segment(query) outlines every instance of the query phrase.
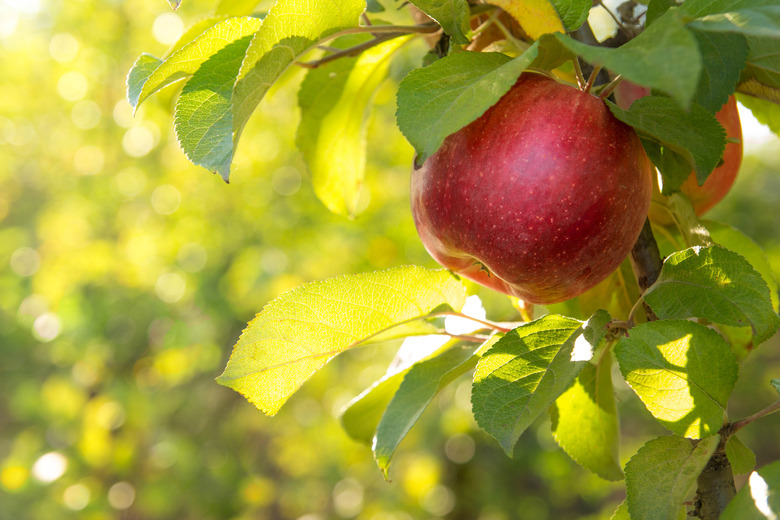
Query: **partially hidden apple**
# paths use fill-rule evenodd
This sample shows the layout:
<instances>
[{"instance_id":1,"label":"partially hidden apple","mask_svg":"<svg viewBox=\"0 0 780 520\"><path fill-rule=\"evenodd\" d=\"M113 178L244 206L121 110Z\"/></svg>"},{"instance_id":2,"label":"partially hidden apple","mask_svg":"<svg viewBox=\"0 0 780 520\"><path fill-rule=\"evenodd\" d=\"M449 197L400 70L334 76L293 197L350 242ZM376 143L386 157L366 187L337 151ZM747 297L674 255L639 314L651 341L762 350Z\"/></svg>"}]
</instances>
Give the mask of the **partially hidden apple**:
<instances>
[{"instance_id":1,"label":"partially hidden apple","mask_svg":"<svg viewBox=\"0 0 780 520\"><path fill-rule=\"evenodd\" d=\"M411 182L411 207L417 230L428 252L442 265L467 278L498 291L535 304L555 303L572 298L595 286L617 268L630 251L646 219L652 190L651 166L633 129L616 119L600 98L540 74L525 72L507 94L478 119L445 139L441 148L413 172Z\"/></svg>"},{"instance_id":2,"label":"partially hidden apple","mask_svg":"<svg viewBox=\"0 0 780 520\"><path fill-rule=\"evenodd\" d=\"M691 174L681 186L680 190L689 198L697 215L703 215L723 199L730 190L738 174L742 159L743 149L741 124L735 97L731 96L723 106L716 114L716 118L724 128L728 139L720 165L715 168L702 185L699 185L695 173ZM649 94L649 89L623 80L615 90L615 97L617 104L622 108L627 110L634 101ZM668 219L651 208L651 216L662 223L667 223ZM663 199L657 191L654 195L654 200L664 205Z\"/></svg>"}]
</instances>

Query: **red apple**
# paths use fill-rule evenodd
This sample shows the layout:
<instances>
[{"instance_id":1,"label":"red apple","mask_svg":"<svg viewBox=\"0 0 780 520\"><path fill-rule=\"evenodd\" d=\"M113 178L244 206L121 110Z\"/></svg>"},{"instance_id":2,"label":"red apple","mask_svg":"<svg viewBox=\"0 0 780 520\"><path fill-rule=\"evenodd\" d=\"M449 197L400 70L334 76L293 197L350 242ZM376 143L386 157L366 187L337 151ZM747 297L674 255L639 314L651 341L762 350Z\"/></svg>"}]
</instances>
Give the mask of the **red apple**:
<instances>
[{"instance_id":1,"label":"red apple","mask_svg":"<svg viewBox=\"0 0 780 520\"><path fill-rule=\"evenodd\" d=\"M539 305L571 299L596 285L617 268L633 246L647 215L652 186L650 164L633 129L614 118L600 98L539 74L525 73L504 97L474 122L446 138L442 147L411 175L411 201L413 217L423 244L439 263L461 275L493 289Z\"/></svg>"},{"instance_id":2,"label":"red apple","mask_svg":"<svg viewBox=\"0 0 780 520\"><path fill-rule=\"evenodd\" d=\"M694 171L680 187L680 191L687 195L690 200L697 215L702 215L718 203L728 193L736 178L741 164L743 149L741 124L735 98L732 95L715 116L725 129L727 137L730 141L726 145L720 166L716 167L700 187ZM615 90L615 98L617 103L621 108L628 109L635 100L649 94L650 90L623 80ZM659 221L669 220L660 216ZM654 198L659 198L659 194L654 194Z\"/></svg>"}]
</instances>

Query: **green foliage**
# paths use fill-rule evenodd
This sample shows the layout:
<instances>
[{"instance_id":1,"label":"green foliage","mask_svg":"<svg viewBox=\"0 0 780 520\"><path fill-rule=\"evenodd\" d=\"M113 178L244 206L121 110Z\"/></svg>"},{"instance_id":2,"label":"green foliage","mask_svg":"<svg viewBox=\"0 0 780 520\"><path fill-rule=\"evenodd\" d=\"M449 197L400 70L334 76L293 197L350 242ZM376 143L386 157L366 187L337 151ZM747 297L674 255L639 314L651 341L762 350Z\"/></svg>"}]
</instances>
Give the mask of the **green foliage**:
<instances>
[{"instance_id":1,"label":"green foliage","mask_svg":"<svg viewBox=\"0 0 780 520\"><path fill-rule=\"evenodd\" d=\"M656 419L671 431L681 436L697 439L715 435L724 424L726 406L737 377L738 366L729 345L717 332L690 321L665 320L643 324L632 328L628 336L620 339L615 351L623 376Z\"/></svg>"},{"instance_id":2,"label":"green foliage","mask_svg":"<svg viewBox=\"0 0 780 520\"><path fill-rule=\"evenodd\" d=\"M388 74L391 57L409 38L396 38L366 51L358 57L341 59L309 72L301 85L298 98L301 111L301 121L298 128L296 143L303 154L312 176L312 181L316 194L329 210L337 214L354 217L358 212L359 194L364 179L366 156L366 135L370 106L377 90Z\"/></svg>"},{"instance_id":3,"label":"green foliage","mask_svg":"<svg viewBox=\"0 0 780 520\"><path fill-rule=\"evenodd\" d=\"M513 60L499 53L459 52L438 60L427 67L415 70L406 76L399 86L398 95L398 126L417 151L416 163L420 164L440 147L446 136L453 133L479 117L512 87L522 71L533 65L539 54L535 44L521 56Z\"/></svg>"},{"instance_id":4,"label":"green foliage","mask_svg":"<svg viewBox=\"0 0 780 520\"><path fill-rule=\"evenodd\" d=\"M725 451L734 475L742 475L750 473L754 468L756 464L756 457L753 451L747 447L736 435L729 437L725 447Z\"/></svg>"},{"instance_id":5,"label":"green foliage","mask_svg":"<svg viewBox=\"0 0 780 520\"><path fill-rule=\"evenodd\" d=\"M482 115L530 67L574 81L570 60L575 57L653 89L653 95L620 116L640 133L654 162L663 170L667 193L694 169L702 182L720 159L724 137L711 115L735 90L762 96L744 98L757 117L775 127L780 75L777 2L689 0L682 6L663 0L650 1L647 31L617 49L585 45L564 34L545 34L534 42L518 31L481 54L468 47L479 31L514 31L492 6L461 1L415 1L451 38L436 51L450 55L423 69L422 34L431 45L439 36L433 23L415 27L403 2L190 0L174 14L159 0L126 5L76 2L64 9L43 0L41 11L0 3L0 42L8 59L0 63L0 226L0 340L5 350L0 385L0 474L3 518L305 518L560 518L609 516L622 487L598 479L622 479L619 453L631 454L662 424L677 434L647 442L624 468L628 498L614 518L679 518L697 476L721 438L714 434L733 417L748 417L771 389L758 383L776 377L778 248L774 150L750 156L733 195L716 210L725 222L739 221L757 242L729 225L698 221L679 194L668 199L679 230L653 225L668 258L660 278L641 299L628 261L600 286L570 302L515 311L508 300L442 271L396 265L431 264L415 237L407 199L408 171L414 153L395 128L392 113L422 162L452 133ZM735 473L746 473L776 450L777 429L770 422L729 437L724 447ZM761 481L774 493L776 464L755 472L723 517L763 519L778 493L761 496ZM462 309L466 294L479 291L490 315L509 324L480 318L475 333L454 332L441 322ZM274 421L263 419L244 399L212 383L248 316L263 309L240 338L220 382L237 389L270 415L287 405ZM440 334L439 347L417 353L406 365L390 359L401 338ZM580 0L551 2L568 31L582 25L592 3ZM225 177L234 169L231 186L197 174L166 134L173 106L175 132L188 159ZM35 466L50 451L67 462L66 472L49 482ZM339 412L347 435L372 446L379 472L364 446L352 443L331 417ZM482 425L516 459L506 460L477 426ZM662 320L643 324L643 300ZM680 248L712 239L723 247ZM150 34L169 49L154 55ZM296 87L301 122L294 139ZM392 458L395 484L382 481ZM613 354L630 389L611 368ZM189 23L180 37L166 26ZM124 86L136 119L120 96ZM553 445L544 411L552 417ZM476 368L473 386L464 376Z\"/></svg>"},{"instance_id":6,"label":"green foliage","mask_svg":"<svg viewBox=\"0 0 780 520\"><path fill-rule=\"evenodd\" d=\"M780 319L774 309L766 283L759 273L740 255L718 246L704 248L698 246L670 255L666 260L657 282L645 292L644 298L660 319L693 317L704 318L715 323L733 326L752 326L755 345L760 344L775 334L780 324Z\"/></svg>"},{"instance_id":7,"label":"green foliage","mask_svg":"<svg viewBox=\"0 0 780 520\"><path fill-rule=\"evenodd\" d=\"M451 37L454 44L467 44L469 41L465 34L468 30L469 10L469 6L467 0L411 0L411 3L417 7L441 25L445 33Z\"/></svg>"},{"instance_id":8,"label":"green foliage","mask_svg":"<svg viewBox=\"0 0 780 520\"><path fill-rule=\"evenodd\" d=\"M472 401L475 419L482 428L497 439L510 456L519 437L572 383L587 361L572 355L577 341L582 336L586 345L595 348L603 337L604 329L603 315L583 325L580 321L554 315L549 315L517 328L503 337L484 354L478 363L474 378Z\"/></svg>"},{"instance_id":9,"label":"green foliage","mask_svg":"<svg viewBox=\"0 0 780 520\"><path fill-rule=\"evenodd\" d=\"M664 176L664 189L678 189L690 174L691 169L695 170L698 182L703 183L719 162L726 144L726 133L715 117L701 106L693 105L687 112L671 99L653 96L637 99L626 112L612 103L608 107L617 118L634 127L641 138L648 154ZM666 153L678 154L685 161L675 160L671 169L667 163ZM664 157L659 156L659 145L663 147Z\"/></svg>"},{"instance_id":10,"label":"green foliage","mask_svg":"<svg viewBox=\"0 0 780 520\"><path fill-rule=\"evenodd\" d=\"M775 517L780 513L780 461L776 461L751 474L747 484L742 488L721 515L722 520L762 520Z\"/></svg>"},{"instance_id":11,"label":"green foliage","mask_svg":"<svg viewBox=\"0 0 780 520\"><path fill-rule=\"evenodd\" d=\"M694 488L698 476L715 450L720 439L715 435L701 441L694 446L688 439L676 436L659 437L648 442L636 453L626 465L627 509L631 519L648 520L676 520L680 515L680 505Z\"/></svg>"},{"instance_id":12,"label":"green foliage","mask_svg":"<svg viewBox=\"0 0 780 520\"><path fill-rule=\"evenodd\" d=\"M465 288L450 272L432 271L417 267L399 267L387 271L336 278L301 286L281 296L267 305L247 327L235 347L224 373L216 381L239 392L267 415L275 415L281 406L311 375L339 353L359 345L386 330L413 320L429 318L438 308L460 310L465 300Z\"/></svg>"},{"instance_id":13,"label":"green foliage","mask_svg":"<svg viewBox=\"0 0 780 520\"><path fill-rule=\"evenodd\" d=\"M551 409L553 435L556 441L573 460L607 480L620 480L624 478L619 459L619 428L615 395L611 374L612 358L609 351L605 351L596 364L587 364L579 374L574 384L559 397ZM592 432L584 436L583 432Z\"/></svg>"}]
</instances>

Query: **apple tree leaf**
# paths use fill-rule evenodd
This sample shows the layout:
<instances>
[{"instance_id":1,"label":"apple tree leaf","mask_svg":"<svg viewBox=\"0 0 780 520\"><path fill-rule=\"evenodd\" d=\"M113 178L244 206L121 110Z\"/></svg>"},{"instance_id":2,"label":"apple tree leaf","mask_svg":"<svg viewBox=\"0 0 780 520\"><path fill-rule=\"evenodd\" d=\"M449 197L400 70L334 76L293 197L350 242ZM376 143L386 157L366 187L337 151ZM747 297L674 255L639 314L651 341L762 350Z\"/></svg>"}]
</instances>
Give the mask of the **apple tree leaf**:
<instances>
[{"instance_id":1,"label":"apple tree leaf","mask_svg":"<svg viewBox=\"0 0 780 520\"><path fill-rule=\"evenodd\" d=\"M780 393L780 379L772 379L770 383L775 389L778 393L779 395Z\"/></svg>"},{"instance_id":2,"label":"apple tree leaf","mask_svg":"<svg viewBox=\"0 0 780 520\"><path fill-rule=\"evenodd\" d=\"M683 503L695 487L697 478L716 449L720 439L719 434L700 441L695 445L688 439L677 436L663 436L649 441L630 459L625 468L626 480L626 501L630 518L646 520L677 520Z\"/></svg>"},{"instance_id":3,"label":"apple tree leaf","mask_svg":"<svg viewBox=\"0 0 780 520\"><path fill-rule=\"evenodd\" d=\"M631 520L630 516L628 512L628 506L625 499L617 508L610 518L610 520Z\"/></svg>"},{"instance_id":4,"label":"apple tree leaf","mask_svg":"<svg viewBox=\"0 0 780 520\"><path fill-rule=\"evenodd\" d=\"M780 461L775 461L750 474L748 480L728 505L720 516L720 520L765 520L780 517Z\"/></svg>"},{"instance_id":5,"label":"apple tree leaf","mask_svg":"<svg viewBox=\"0 0 780 520\"><path fill-rule=\"evenodd\" d=\"M547 65L559 60L558 66L572 55L558 54L552 60L549 53L540 53L539 43L535 42L518 58L512 59L501 53L475 52L465 51L451 54L424 68L413 70L400 83L397 95L397 122L402 132L417 151L416 164L421 164L440 147L446 137L474 121L499 100L515 83L522 72L530 66L538 66L540 59Z\"/></svg>"},{"instance_id":6,"label":"apple tree leaf","mask_svg":"<svg viewBox=\"0 0 780 520\"><path fill-rule=\"evenodd\" d=\"M529 37L535 40L548 33L558 32L562 33L566 31L563 20L553 4L558 3L554 0L527 0L520 2L513 0L487 0L491 4L500 7L512 16L518 23ZM561 0L562 9L566 11L567 0Z\"/></svg>"},{"instance_id":7,"label":"apple tree leaf","mask_svg":"<svg viewBox=\"0 0 780 520\"><path fill-rule=\"evenodd\" d=\"M264 19L262 27L257 31L247 49L236 79L231 98L225 99L223 103L230 112L221 116L231 121L231 131L219 133L219 143L214 147L219 153L187 154L193 162L219 173L226 181L239 138L251 115L270 87L299 57L325 39L341 30L357 26L361 14L366 6L365 0L277 0ZM211 117L206 117L209 125L217 126L221 124ZM189 142L182 148L196 149L198 144Z\"/></svg>"},{"instance_id":8,"label":"apple tree leaf","mask_svg":"<svg viewBox=\"0 0 780 520\"><path fill-rule=\"evenodd\" d=\"M205 61L195 72L185 85L177 101L174 114L174 127L179 144L190 161L222 175L223 179L227 181L227 170L212 166L223 163L226 157L232 157L232 142L224 140L224 134L231 134L231 98L234 82L247 48L253 38L251 34L229 44ZM225 168L229 169L229 161Z\"/></svg>"},{"instance_id":9,"label":"apple tree leaf","mask_svg":"<svg viewBox=\"0 0 780 520\"><path fill-rule=\"evenodd\" d=\"M136 95L135 88L132 96L128 89L128 98L132 107L137 108L148 96L170 84L189 77L193 75L203 63L229 44L253 34L263 24L261 19L249 17L230 18L217 23L206 29L188 43L172 53L153 71L143 83L141 88Z\"/></svg>"},{"instance_id":10,"label":"apple tree leaf","mask_svg":"<svg viewBox=\"0 0 780 520\"><path fill-rule=\"evenodd\" d=\"M148 80L150 76L159 66L163 61L149 54L145 53L139 56L133 65L128 74L126 81L126 94L128 101L134 108L138 106L138 101L143 86Z\"/></svg>"},{"instance_id":11,"label":"apple tree leaf","mask_svg":"<svg viewBox=\"0 0 780 520\"><path fill-rule=\"evenodd\" d=\"M696 95L696 102L715 115L727 101L729 97L735 90L748 56L748 47L746 39L740 34L692 31L698 43L702 59L703 67Z\"/></svg>"},{"instance_id":12,"label":"apple tree leaf","mask_svg":"<svg viewBox=\"0 0 780 520\"><path fill-rule=\"evenodd\" d=\"M386 478L391 458L399 444L437 393L461 375L474 368L479 358L476 354L477 350L484 350L500 339L496 335L482 346L475 344L461 344L413 365L405 375L401 384L383 414L377 428L372 448L376 462Z\"/></svg>"},{"instance_id":13,"label":"apple tree leaf","mask_svg":"<svg viewBox=\"0 0 780 520\"><path fill-rule=\"evenodd\" d=\"M386 374L350 401L340 412L340 421L343 428L352 439L367 445L371 446L378 425L382 415L403 381L405 376L415 363L389 368ZM417 362L432 358L456 346L460 340L450 339L432 353Z\"/></svg>"},{"instance_id":14,"label":"apple tree leaf","mask_svg":"<svg viewBox=\"0 0 780 520\"><path fill-rule=\"evenodd\" d=\"M778 284L772 267L763 249L750 237L738 229L728 224L706 219L701 221L710 233L711 239L717 244L731 251L738 251L761 276L769 288L772 307L776 312L780 310L780 297L778 293Z\"/></svg>"},{"instance_id":15,"label":"apple tree leaf","mask_svg":"<svg viewBox=\"0 0 780 520\"><path fill-rule=\"evenodd\" d=\"M753 451L747 447L736 435L732 435L728 440L725 447L725 451L734 475L741 475L750 473L754 468L756 464L756 457Z\"/></svg>"},{"instance_id":16,"label":"apple tree leaf","mask_svg":"<svg viewBox=\"0 0 780 520\"><path fill-rule=\"evenodd\" d=\"M664 163L655 163L665 175L664 189L668 180L672 181L669 187L677 189L690 174L691 169L695 170L698 181L702 184L722 158L726 143L726 133L713 114L695 103L686 111L672 99L658 96L645 96L635 101L627 111L608 101L609 108L616 117L625 123L634 127L644 144L648 141L656 143L684 158L688 164L681 179L679 168L675 169L671 180L668 175L669 170ZM647 150L651 159L655 160L651 150Z\"/></svg>"},{"instance_id":17,"label":"apple tree leaf","mask_svg":"<svg viewBox=\"0 0 780 520\"><path fill-rule=\"evenodd\" d=\"M695 18L700 18L710 15L736 11L761 7L775 5L775 0L687 0L682 7L686 13Z\"/></svg>"},{"instance_id":18,"label":"apple tree leaf","mask_svg":"<svg viewBox=\"0 0 780 520\"><path fill-rule=\"evenodd\" d=\"M430 17L441 25L444 32L452 38L452 43L457 44L467 44L469 41L465 34L468 30L468 24L470 11L467 0L410 0L410 3L414 5Z\"/></svg>"},{"instance_id":19,"label":"apple tree leaf","mask_svg":"<svg viewBox=\"0 0 780 520\"><path fill-rule=\"evenodd\" d=\"M402 37L390 40L365 51L358 57L340 59L308 72L300 88L298 98L301 114L296 140L311 173L315 192L321 201L334 213L350 217L356 215L358 198L365 171L367 122L372 100L377 89L387 76L391 57L410 37Z\"/></svg>"},{"instance_id":20,"label":"apple tree leaf","mask_svg":"<svg viewBox=\"0 0 780 520\"><path fill-rule=\"evenodd\" d=\"M751 326L754 334L754 344L758 345L773 336L780 325L780 318L774 309L767 283L746 259L738 254L716 245L709 247L698 246L674 253L665 260L659 278L646 292L644 299L660 319L697 317L707 319L715 323L732 326Z\"/></svg>"},{"instance_id":21,"label":"apple tree leaf","mask_svg":"<svg viewBox=\"0 0 780 520\"><path fill-rule=\"evenodd\" d=\"M555 38L561 44L587 61L604 67L632 82L670 95L683 107L688 107L693 99L697 89L701 68L701 57L696 39L684 23L684 14L676 8L668 11L638 36L616 49L586 45L562 34L550 35L546 38ZM668 56L674 56L673 60Z\"/></svg>"},{"instance_id":22,"label":"apple tree leaf","mask_svg":"<svg viewBox=\"0 0 780 520\"><path fill-rule=\"evenodd\" d=\"M774 39L780 39L780 5L768 5L738 10L735 8L730 12L706 15L690 22L689 27L709 32L735 33L744 35Z\"/></svg>"},{"instance_id":23,"label":"apple tree leaf","mask_svg":"<svg viewBox=\"0 0 780 520\"><path fill-rule=\"evenodd\" d=\"M717 332L697 323L683 320L668 320L664 319L635 326L629 332L628 336L621 338L615 349L621 372L625 379L655 418L668 429L681 436L697 439L716 434L724 423L727 402L737 377L738 365L729 345Z\"/></svg>"},{"instance_id":24,"label":"apple tree leaf","mask_svg":"<svg viewBox=\"0 0 780 520\"><path fill-rule=\"evenodd\" d=\"M585 21L588 17L590 10L593 5L592 1L586 0L551 0L554 7L565 27L567 31L573 31L579 28Z\"/></svg>"},{"instance_id":25,"label":"apple tree leaf","mask_svg":"<svg viewBox=\"0 0 780 520\"><path fill-rule=\"evenodd\" d=\"M464 305L466 296L465 286L451 273L443 270L434 271L414 266L405 266L378 272L339 277L303 285L282 295L268 304L246 327L234 348L224 373L217 379L218 383L236 390L267 415L274 415L289 397L314 373L336 355L361 343L385 330L408 321L425 318L438 309L445 307L458 310Z\"/></svg>"},{"instance_id":26,"label":"apple tree leaf","mask_svg":"<svg viewBox=\"0 0 780 520\"><path fill-rule=\"evenodd\" d=\"M603 338L609 318L605 312L599 312L585 323L558 315L548 315L519 327L508 333L484 353L477 366L472 393L472 409L478 425L499 441L505 452L511 456L515 444L522 432L568 389Z\"/></svg>"},{"instance_id":27,"label":"apple tree leaf","mask_svg":"<svg viewBox=\"0 0 780 520\"><path fill-rule=\"evenodd\" d=\"M588 364L582 369L573 385L558 398L551 409L553 435L556 441L573 460L606 480L621 480L623 476L618 453L619 441L619 428L615 397L611 375L612 357L607 353L595 364Z\"/></svg>"},{"instance_id":28,"label":"apple tree leaf","mask_svg":"<svg viewBox=\"0 0 780 520\"><path fill-rule=\"evenodd\" d=\"M342 29L356 26L366 3L359 0L319 2L315 0L278 0L253 35L238 40L204 62L185 87L177 103L174 123L180 146L192 163L218 173L227 181L235 148L244 126L256 106L273 83L301 55L323 39Z\"/></svg>"}]
</instances>

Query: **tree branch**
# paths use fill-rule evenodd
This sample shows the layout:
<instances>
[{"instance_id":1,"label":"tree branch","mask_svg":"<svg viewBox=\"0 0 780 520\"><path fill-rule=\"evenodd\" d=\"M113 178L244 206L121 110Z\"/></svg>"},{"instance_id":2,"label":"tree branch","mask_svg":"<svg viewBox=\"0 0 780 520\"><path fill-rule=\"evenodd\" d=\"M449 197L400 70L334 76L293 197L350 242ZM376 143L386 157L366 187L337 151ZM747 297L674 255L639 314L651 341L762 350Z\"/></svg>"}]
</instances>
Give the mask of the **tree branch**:
<instances>
[{"instance_id":1,"label":"tree branch","mask_svg":"<svg viewBox=\"0 0 780 520\"><path fill-rule=\"evenodd\" d=\"M641 293L643 294L658 278L663 264L660 254L658 246L653 234L649 219L646 219L643 227L637 240L630 253L631 264ZM643 302L644 309L649 322L658 319L648 305Z\"/></svg>"}]
</instances>

